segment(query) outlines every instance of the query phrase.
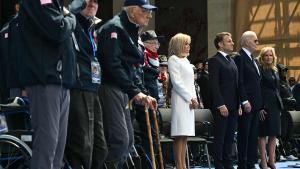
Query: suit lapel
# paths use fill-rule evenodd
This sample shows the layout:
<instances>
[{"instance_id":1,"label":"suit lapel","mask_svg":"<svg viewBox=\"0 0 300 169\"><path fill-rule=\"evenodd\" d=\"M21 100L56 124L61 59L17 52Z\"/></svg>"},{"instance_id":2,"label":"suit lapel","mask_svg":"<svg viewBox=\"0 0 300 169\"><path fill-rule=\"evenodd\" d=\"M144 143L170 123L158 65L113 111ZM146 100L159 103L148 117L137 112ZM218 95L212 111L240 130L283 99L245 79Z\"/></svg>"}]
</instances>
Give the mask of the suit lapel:
<instances>
[{"instance_id":1,"label":"suit lapel","mask_svg":"<svg viewBox=\"0 0 300 169\"><path fill-rule=\"evenodd\" d=\"M228 61L221 53L217 52L216 57L217 57L222 61L225 63L228 63Z\"/></svg>"},{"instance_id":2,"label":"suit lapel","mask_svg":"<svg viewBox=\"0 0 300 169\"><path fill-rule=\"evenodd\" d=\"M220 53L219 52L216 54L216 58L217 56L220 60L222 62L228 67L230 67L230 71L232 71L232 73L236 80L236 83L238 83L238 70L235 64L235 63L232 58L230 58L230 62Z\"/></svg>"},{"instance_id":3,"label":"suit lapel","mask_svg":"<svg viewBox=\"0 0 300 169\"><path fill-rule=\"evenodd\" d=\"M256 67L251 59L243 49L241 49L241 50L243 54L243 58L244 56L249 65L251 65L251 66L255 71L258 76L260 76ZM258 65L255 59L254 60L254 61L256 64L257 65Z\"/></svg>"}]
</instances>

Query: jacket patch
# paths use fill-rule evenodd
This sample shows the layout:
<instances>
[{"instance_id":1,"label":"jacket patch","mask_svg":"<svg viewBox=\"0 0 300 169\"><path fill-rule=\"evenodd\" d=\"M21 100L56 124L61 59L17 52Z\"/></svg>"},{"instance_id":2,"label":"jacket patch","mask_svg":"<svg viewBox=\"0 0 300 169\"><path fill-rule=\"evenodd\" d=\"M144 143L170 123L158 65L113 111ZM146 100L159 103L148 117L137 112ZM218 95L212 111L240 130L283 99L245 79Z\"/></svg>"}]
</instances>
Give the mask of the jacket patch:
<instances>
[{"instance_id":1,"label":"jacket patch","mask_svg":"<svg viewBox=\"0 0 300 169\"><path fill-rule=\"evenodd\" d=\"M41 5L51 4L52 2L52 0L40 0Z\"/></svg>"},{"instance_id":2,"label":"jacket patch","mask_svg":"<svg viewBox=\"0 0 300 169\"><path fill-rule=\"evenodd\" d=\"M112 32L111 35L111 39L117 39L117 33L116 32Z\"/></svg>"},{"instance_id":3,"label":"jacket patch","mask_svg":"<svg viewBox=\"0 0 300 169\"><path fill-rule=\"evenodd\" d=\"M5 39L8 38L8 33L5 33L4 37Z\"/></svg>"}]
</instances>

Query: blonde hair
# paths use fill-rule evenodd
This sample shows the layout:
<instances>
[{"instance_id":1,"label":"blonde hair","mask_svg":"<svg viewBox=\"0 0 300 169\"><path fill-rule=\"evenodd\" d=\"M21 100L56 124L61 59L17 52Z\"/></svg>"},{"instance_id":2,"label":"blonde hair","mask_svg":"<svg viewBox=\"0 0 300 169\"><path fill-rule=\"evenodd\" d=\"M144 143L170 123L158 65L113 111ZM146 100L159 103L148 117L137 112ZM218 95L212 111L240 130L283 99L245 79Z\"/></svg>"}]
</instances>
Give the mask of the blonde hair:
<instances>
[{"instance_id":1,"label":"blonde hair","mask_svg":"<svg viewBox=\"0 0 300 169\"><path fill-rule=\"evenodd\" d=\"M277 61L277 57L275 51L276 50L272 47L266 47L262 48L258 57L258 60L263 69L270 69L270 68L276 71L277 71L277 66L276 68ZM265 64L267 63L264 62L264 58L265 54L269 51L271 51L273 55L273 62L271 67Z\"/></svg>"},{"instance_id":2,"label":"blonde hair","mask_svg":"<svg viewBox=\"0 0 300 169\"><path fill-rule=\"evenodd\" d=\"M171 38L170 43L169 41L168 55L170 56L174 55L179 56L182 54L184 47L184 46L186 42L190 43L191 41L191 37L189 35L181 33L179 33L177 34Z\"/></svg>"}]
</instances>

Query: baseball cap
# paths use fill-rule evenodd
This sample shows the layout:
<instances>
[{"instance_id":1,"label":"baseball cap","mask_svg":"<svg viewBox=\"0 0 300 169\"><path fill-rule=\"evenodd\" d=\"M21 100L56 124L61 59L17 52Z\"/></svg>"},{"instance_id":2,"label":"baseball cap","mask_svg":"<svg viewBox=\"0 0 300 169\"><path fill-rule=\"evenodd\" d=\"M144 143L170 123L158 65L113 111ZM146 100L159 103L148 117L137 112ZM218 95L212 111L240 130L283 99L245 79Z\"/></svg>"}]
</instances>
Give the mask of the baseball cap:
<instances>
[{"instance_id":1,"label":"baseball cap","mask_svg":"<svg viewBox=\"0 0 300 169\"><path fill-rule=\"evenodd\" d=\"M168 66L168 61L167 56L163 55L159 55L158 58L159 58L160 66Z\"/></svg>"},{"instance_id":2,"label":"baseball cap","mask_svg":"<svg viewBox=\"0 0 300 169\"><path fill-rule=\"evenodd\" d=\"M150 0L125 0L124 5L125 6L139 6L146 9L155 11L157 8L157 7L150 4L149 1Z\"/></svg>"},{"instance_id":3,"label":"baseball cap","mask_svg":"<svg viewBox=\"0 0 300 169\"><path fill-rule=\"evenodd\" d=\"M164 40L164 36L157 36L157 35L154 30L150 30L146 31L141 34L141 38L142 42L144 42L148 40L156 40L156 39L160 42L162 42Z\"/></svg>"}]
</instances>

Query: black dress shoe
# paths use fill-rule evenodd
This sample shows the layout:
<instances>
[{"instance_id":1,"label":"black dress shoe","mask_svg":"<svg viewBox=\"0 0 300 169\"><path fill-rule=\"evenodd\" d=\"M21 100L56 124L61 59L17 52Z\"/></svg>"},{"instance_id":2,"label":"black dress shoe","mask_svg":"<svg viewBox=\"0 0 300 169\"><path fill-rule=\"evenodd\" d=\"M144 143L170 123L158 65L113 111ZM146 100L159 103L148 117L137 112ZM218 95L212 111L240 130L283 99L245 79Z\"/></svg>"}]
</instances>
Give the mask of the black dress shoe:
<instances>
[{"instance_id":1,"label":"black dress shoe","mask_svg":"<svg viewBox=\"0 0 300 169\"><path fill-rule=\"evenodd\" d=\"M256 165L247 165L247 169L256 169L255 166Z\"/></svg>"},{"instance_id":2,"label":"black dress shoe","mask_svg":"<svg viewBox=\"0 0 300 169\"><path fill-rule=\"evenodd\" d=\"M249 167L246 169L256 169L256 167L254 166L253 167Z\"/></svg>"}]
</instances>

